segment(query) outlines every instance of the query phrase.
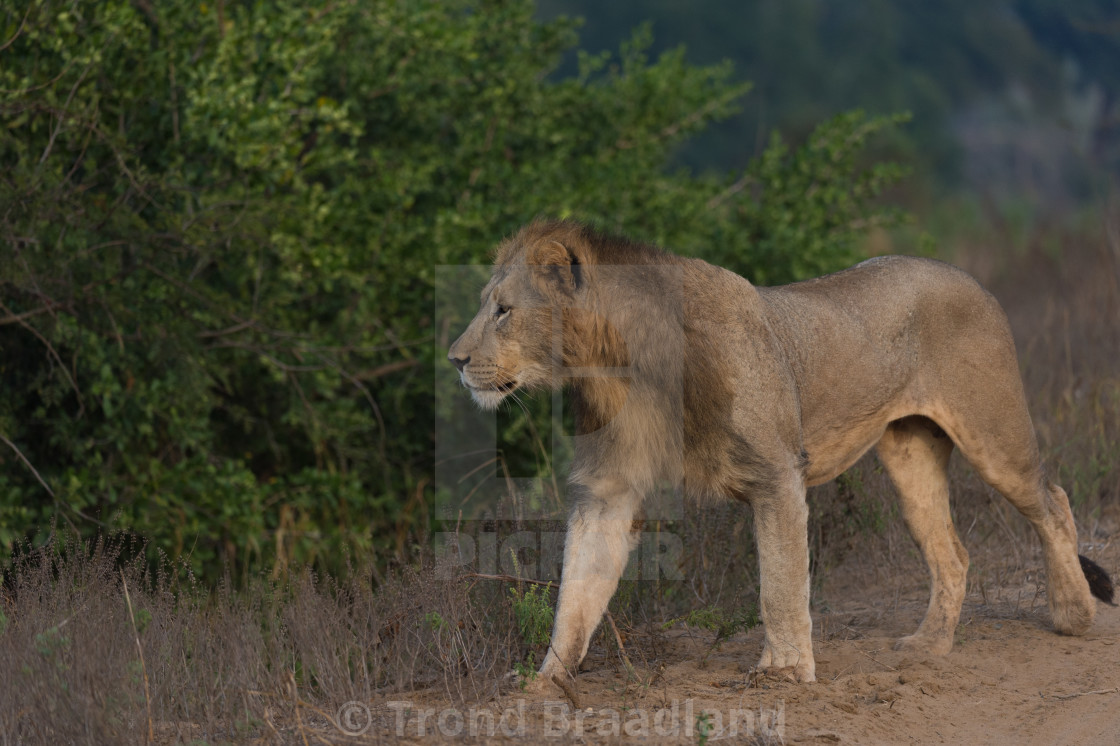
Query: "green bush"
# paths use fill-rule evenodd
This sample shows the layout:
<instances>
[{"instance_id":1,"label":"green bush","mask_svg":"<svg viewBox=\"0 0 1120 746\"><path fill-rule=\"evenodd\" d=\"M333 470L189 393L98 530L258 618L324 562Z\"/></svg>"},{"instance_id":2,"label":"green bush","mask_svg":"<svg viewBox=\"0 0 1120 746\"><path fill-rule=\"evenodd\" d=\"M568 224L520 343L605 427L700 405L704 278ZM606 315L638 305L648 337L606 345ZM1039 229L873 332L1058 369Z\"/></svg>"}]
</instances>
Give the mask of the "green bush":
<instances>
[{"instance_id":1,"label":"green bush","mask_svg":"<svg viewBox=\"0 0 1120 746\"><path fill-rule=\"evenodd\" d=\"M207 578L266 569L281 575L291 562L318 562L334 570L354 554L404 557L430 524L434 368L455 326L433 319L435 265L481 262L498 239L538 214L573 216L719 261L760 280L779 281L837 268L858 254L854 236L874 221L891 218L870 201L897 173L893 167L860 168L857 156L866 136L894 121L846 114L824 125L803 148L791 151L777 139L747 173L700 177L662 170L674 146L712 120L729 115L749 86L735 81L729 66L692 67L680 50L649 61L649 31L641 28L617 59L583 55L577 78L550 80L560 54L577 42L571 21L535 24L528 0L416 0L409 2L160 2L39 0L0 4L0 550L56 521L86 533L130 529Z\"/></svg>"}]
</instances>

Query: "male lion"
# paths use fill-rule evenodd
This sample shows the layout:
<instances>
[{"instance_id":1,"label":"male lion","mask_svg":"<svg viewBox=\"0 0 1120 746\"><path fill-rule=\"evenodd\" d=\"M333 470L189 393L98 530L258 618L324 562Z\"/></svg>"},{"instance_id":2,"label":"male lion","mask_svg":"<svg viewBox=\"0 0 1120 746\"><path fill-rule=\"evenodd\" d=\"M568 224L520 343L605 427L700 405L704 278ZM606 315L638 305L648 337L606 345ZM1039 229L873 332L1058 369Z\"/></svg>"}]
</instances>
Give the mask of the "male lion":
<instances>
[{"instance_id":1,"label":"male lion","mask_svg":"<svg viewBox=\"0 0 1120 746\"><path fill-rule=\"evenodd\" d=\"M624 569L635 540L643 497L664 480L680 483L693 496L727 496L748 502L753 508L760 561L763 669L792 668L797 681L814 681L809 592L806 486L833 480L874 445L899 494L905 521L928 563L932 581L930 605L917 632L898 641L899 648L949 653L965 594L968 557L952 525L946 469L953 446L1034 525L1043 545L1053 626L1061 633L1084 634L1095 616L1094 595L1111 602L1111 580L1098 566L1078 556L1076 531L1066 493L1044 477L1007 320L997 302L966 273L938 261L897 256L875 258L833 275L781 287L757 288L733 272L564 221L537 221L499 245L492 278L481 293L481 309L448 354L478 404L491 410L515 389L569 385L578 433L571 483L578 494L569 522L553 640L540 671L542 681L577 669Z\"/></svg>"}]
</instances>

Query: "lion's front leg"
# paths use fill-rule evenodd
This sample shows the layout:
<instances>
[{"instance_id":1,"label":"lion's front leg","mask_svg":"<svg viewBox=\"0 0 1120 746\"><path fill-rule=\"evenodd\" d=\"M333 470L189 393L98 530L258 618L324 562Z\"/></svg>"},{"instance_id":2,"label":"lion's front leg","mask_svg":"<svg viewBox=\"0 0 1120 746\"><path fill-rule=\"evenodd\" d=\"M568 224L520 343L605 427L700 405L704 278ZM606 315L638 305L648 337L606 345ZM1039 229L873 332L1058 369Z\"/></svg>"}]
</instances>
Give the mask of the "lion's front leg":
<instances>
[{"instance_id":1,"label":"lion's front leg","mask_svg":"<svg viewBox=\"0 0 1120 746\"><path fill-rule=\"evenodd\" d=\"M815 664L811 642L812 622L809 610L809 564L807 530L808 509L803 481L798 476L790 478L785 486L771 495L755 497L752 501L760 561L761 599L761 616L764 627L764 642L759 667L763 669L792 668L795 679L807 683L815 680Z\"/></svg>"},{"instance_id":2,"label":"lion's front leg","mask_svg":"<svg viewBox=\"0 0 1120 746\"><path fill-rule=\"evenodd\" d=\"M637 534L633 529L633 521L641 500L640 496L626 485L613 480L596 484L590 495L578 502L570 518L566 540L559 596L552 641L539 673L545 682L556 675L574 674L585 654L592 634L601 620L626 566L629 554L636 542Z\"/></svg>"}]
</instances>

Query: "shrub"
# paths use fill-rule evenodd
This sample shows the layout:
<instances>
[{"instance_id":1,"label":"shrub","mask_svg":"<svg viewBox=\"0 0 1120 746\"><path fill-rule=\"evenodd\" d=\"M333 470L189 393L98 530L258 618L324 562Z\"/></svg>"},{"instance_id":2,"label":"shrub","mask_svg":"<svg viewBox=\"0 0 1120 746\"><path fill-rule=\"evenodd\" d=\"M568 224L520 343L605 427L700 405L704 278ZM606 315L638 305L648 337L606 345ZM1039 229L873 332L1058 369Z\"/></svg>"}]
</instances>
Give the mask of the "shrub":
<instances>
[{"instance_id":1,"label":"shrub","mask_svg":"<svg viewBox=\"0 0 1120 746\"><path fill-rule=\"evenodd\" d=\"M870 201L897 171L856 166L864 137L894 121L847 114L823 126L803 148L792 150L777 140L745 174L700 177L662 171L674 146L712 120L728 115L747 89L726 66L694 67L677 51L648 60L649 30L639 30L617 59L583 55L578 77L550 80L560 53L576 43L571 21L536 24L529 0L224 3L37 0L26 7L4 6L0 17L0 353L0 550L57 520L90 535L103 528L132 530L211 581L230 568L242 580L260 568L280 577L293 562L337 569L346 554L405 558L431 522L433 380L454 379L433 370L457 322L432 317L435 265L483 261L497 239L538 214L578 217L729 264L771 282L836 268L854 256L853 235L884 215Z\"/></svg>"}]
</instances>

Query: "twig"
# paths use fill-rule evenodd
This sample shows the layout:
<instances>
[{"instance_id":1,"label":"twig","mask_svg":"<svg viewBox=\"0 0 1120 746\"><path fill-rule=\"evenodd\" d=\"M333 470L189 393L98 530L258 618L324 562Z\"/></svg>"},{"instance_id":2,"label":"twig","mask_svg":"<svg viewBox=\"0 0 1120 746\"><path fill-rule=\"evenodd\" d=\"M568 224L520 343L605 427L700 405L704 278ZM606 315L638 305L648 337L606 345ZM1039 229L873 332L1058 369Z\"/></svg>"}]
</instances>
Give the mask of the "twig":
<instances>
[{"instance_id":1,"label":"twig","mask_svg":"<svg viewBox=\"0 0 1120 746\"><path fill-rule=\"evenodd\" d=\"M297 697L297 706L307 708L317 713L333 726L341 732L346 733L346 730L337 721L334 717L320 708ZM320 742L331 746L331 742L314 732L312 732L312 736Z\"/></svg>"},{"instance_id":2,"label":"twig","mask_svg":"<svg viewBox=\"0 0 1120 746\"><path fill-rule=\"evenodd\" d=\"M270 708L266 706L263 715L264 721L266 724L276 737L277 742L284 742L281 735L272 721Z\"/></svg>"},{"instance_id":3,"label":"twig","mask_svg":"<svg viewBox=\"0 0 1120 746\"><path fill-rule=\"evenodd\" d=\"M749 184L755 181L754 177L746 173L745 175L716 195L709 199L705 207L710 210L718 206L730 197L742 190Z\"/></svg>"},{"instance_id":4,"label":"twig","mask_svg":"<svg viewBox=\"0 0 1120 746\"><path fill-rule=\"evenodd\" d=\"M110 528L109 524L87 515L81 510L67 502L60 501L47 483L18 447L4 435L0 434L0 440L6 444L15 452L17 456L28 468L56 503L59 503L68 508L85 520L89 521L104 528ZM72 528L76 528L72 522L63 513L63 517Z\"/></svg>"},{"instance_id":5,"label":"twig","mask_svg":"<svg viewBox=\"0 0 1120 746\"><path fill-rule=\"evenodd\" d=\"M49 354L56 362L63 374L67 379L78 398L79 406L79 416L84 410L84 399L76 382L59 355L53 346L39 331L22 319L14 318L19 316L0 300L0 309L7 313L9 318L13 318L15 322L36 337L46 347Z\"/></svg>"},{"instance_id":6,"label":"twig","mask_svg":"<svg viewBox=\"0 0 1120 746\"><path fill-rule=\"evenodd\" d=\"M15 452L17 456L28 468L52 498L55 498L55 494L51 488L18 447L4 435L0 434L0 440L6 444Z\"/></svg>"},{"instance_id":7,"label":"twig","mask_svg":"<svg viewBox=\"0 0 1120 746\"><path fill-rule=\"evenodd\" d=\"M234 325L224 329L218 330L209 330L197 333L197 337L202 339L219 337L237 333L256 326L257 322L252 319L245 319Z\"/></svg>"},{"instance_id":8,"label":"twig","mask_svg":"<svg viewBox=\"0 0 1120 746\"><path fill-rule=\"evenodd\" d=\"M319 358L328 360L338 372L360 391L363 395L375 416L381 437L378 441L378 452L383 462L387 460L386 443L388 439L386 425L379 406L369 388L348 371L340 362L331 360L322 355L318 355ZM392 492L387 470L385 476L385 486L388 491Z\"/></svg>"},{"instance_id":9,"label":"twig","mask_svg":"<svg viewBox=\"0 0 1120 746\"><path fill-rule=\"evenodd\" d=\"M180 143L179 111L176 82L175 77L175 68L174 63L169 61L169 83L171 100L173 140L177 147Z\"/></svg>"},{"instance_id":10,"label":"twig","mask_svg":"<svg viewBox=\"0 0 1120 746\"><path fill-rule=\"evenodd\" d=\"M396 361L384 364L372 369L360 371L354 374L354 378L360 380L367 380L379 378L385 375L412 367L419 364L419 359L409 359Z\"/></svg>"},{"instance_id":11,"label":"twig","mask_svg":"<svg viewBox=\"0 0 1120 746\"><path fill-rule=\"evenodd\" d=\"M126 579L122 568L121 572L122 582L131 624L141 664L144 684L145 697L148 725L148 732L147 743L152 743L154 740L154 731L151 712L151 704L148 678L141 644L139 638L139 634L136 625Z\"/></svg>"},{"instance_id":12,"label":"twig","mask_svg":"<svg viewBox=\"0 0 1120 746\"><path fill-rule=\"evenodd\" d=\"M11 38L1 45L0 46L0 51L2 51L12 44L19 36L23 30L30 12L34 4L29 3L19 26Z\"/></svg>"},{"instance_id":13,"label":"twig","mask_svg":"<svg viewBox=\"0 0 1120 746\"><path fill-rule=\"evenodd\" d=\"M605 615L613 632L622 659L629 675L633 675L635 670L634 667L625 651L621 636L611 613L608 610Z\"/></svg>"},{"instance_id":14,"label":"twig","mask_svg":"<svg viewBox=\"0 0 1120 746\"><path fill-rule=\"evenodd\" d=\"M63 127L64 115L70 115L69 107L79 87L81 86L93 63L91 62L84 69L69 93L60 113L58 122L56 127L51 130L48 142L37 165L37 169L42 166L49 156L55 142L57 136Z\"/></svg>"},{"instance_id":15,"label":"twig","mask_svg":"<svg viewBox=\"0 0 1120 746\"><path fill-rule=\"evenodd\" d=\"M13 323L19 323L26 319L52 310L49 304L38 308L17 314L9 315L0 318L0 325L5 325Z\"/></svg>"},{"instance_id":16,"label":"twig","mask_svg":"<svg viewBox=\"0 0 1120 746\"><path fill-rule=\"evenodd\" d=\"M304 729L300 707L300 698L298 694L298 688L292 670L287 671L288 684L296 715L297 724L298 730L301 736L304 746L309 746L306 733Z\"/></svg>"},{"instance_id":17,"label":"twig","mask_svg":"<svg viewBox=\"0 0 1120 746\"><path fill-rule=\"evenodd\" d=\"M541 586L551 586L558 589L560 584L552 581L542 581L533 579L523 578L511 575L501 574L485 574L484 573L465 573L461 578L474 578L501 581L515 583L526 583Z\"/></svg>"},{"instance_id":18,"label":"twig","mask_svg":"<svg viewBox=\"0 0 1120 746\"><path fill-rule=\"evenodd\" d=\"M864 651L860 651L862 655L866 656L871 660L879 665L896 672L899 670L880 661L879 661Z\"/></svg>"},{"instance_id":19,"label":"twig","mask_svg":"<svg viewBox=\"0 0 1120 746\"><path fill-rule=\"evenodd\" d=\"M572 703L576 710L582 709L579 698L576 692L569 682L563 677L554 674L551 679L565 694Z\"/></svg>"},{"instance_id":20,"label":"twig","mask_svg":"<svg viewBox=\"0 0 1120 746\"><path fill-rule=\"evenodd\" d=\"M1066 700L1082 696L1117 693L1120 689L1120 688L1114 687L1110 689L1089 691L1063 695L1052 695L1052 698L1062 700Z\"/></svg>"},{"instance_id":21,"label":"twig","mask_svg":"<svg viewBox=\"0 0 1120 746\"><path fill-rule=\"evenodd\" d=\"M745 90L732 90L723 94L715 100L711 101L674 123L665 127L659 132L641 144L654 143L674 136L683 129L694 124L713 111L732 100L745 94ZM615 144L615 150L625 150L633 148L640 143L634 140L629 140L620 137Z\"/></svg>"}]
</instances>

